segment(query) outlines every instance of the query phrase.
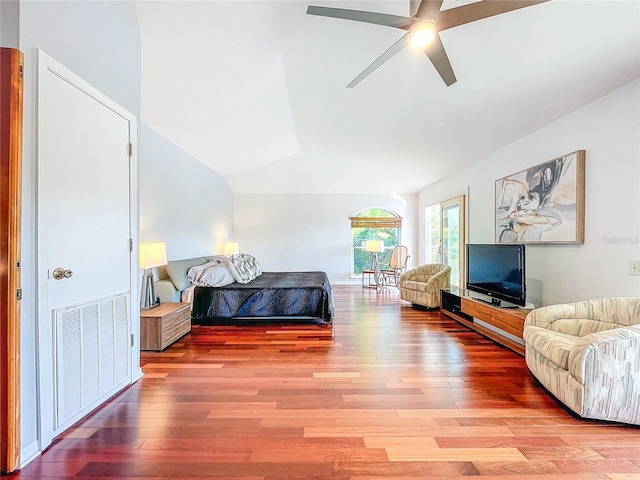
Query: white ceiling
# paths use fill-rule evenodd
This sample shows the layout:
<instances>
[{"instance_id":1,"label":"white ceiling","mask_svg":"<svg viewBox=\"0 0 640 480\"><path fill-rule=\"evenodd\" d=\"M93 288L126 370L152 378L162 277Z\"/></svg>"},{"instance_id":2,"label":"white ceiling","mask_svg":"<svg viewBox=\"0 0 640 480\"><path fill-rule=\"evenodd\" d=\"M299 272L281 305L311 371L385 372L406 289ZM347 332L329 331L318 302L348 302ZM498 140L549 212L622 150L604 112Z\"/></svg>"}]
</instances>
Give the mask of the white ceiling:
<instances>
[{"instance_id":1,"label":"white ceiling","mask_svg":"<svg viewBox=\"0 0 640 480\"><path fill-rule=\"evenodd\" d=\"M137 3L142 39L142 121L226 178L235 193L414 193L433 182L513 142L640 76L640 1L555 0L444 31L441 37L459 82L447 88L424 54L405 49L351 90L344 87L405 32L391 28L305 14L308 4L408 15L408 0L357 1L192 1L142 1ZM463 4L458 0L445 0L444 9Z\"/></svg>"}]
</instances>

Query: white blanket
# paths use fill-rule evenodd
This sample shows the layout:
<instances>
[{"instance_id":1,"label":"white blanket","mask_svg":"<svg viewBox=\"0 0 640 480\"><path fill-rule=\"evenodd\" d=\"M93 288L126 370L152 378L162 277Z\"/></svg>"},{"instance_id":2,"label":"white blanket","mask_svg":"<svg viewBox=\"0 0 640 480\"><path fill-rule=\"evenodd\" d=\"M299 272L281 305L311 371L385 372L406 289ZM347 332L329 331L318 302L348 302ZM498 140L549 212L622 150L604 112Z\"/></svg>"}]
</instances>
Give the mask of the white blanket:
<instances>
[{"instance_id":1,"label":"white blanket","mask_svg":"<svg viewBox=\"0 0 640 480\"><path fill-rule=\"evenodd\" d=\"M234 281L245 284L262 274L261 266L257 260L253 256L246 254L239 254L228 257L226 256L218 256L206 263L201 265L195 266L189 269L187 276L194 285L199 286L207 286L220 287L234 282Z\"/></svg>"}]
</instances>

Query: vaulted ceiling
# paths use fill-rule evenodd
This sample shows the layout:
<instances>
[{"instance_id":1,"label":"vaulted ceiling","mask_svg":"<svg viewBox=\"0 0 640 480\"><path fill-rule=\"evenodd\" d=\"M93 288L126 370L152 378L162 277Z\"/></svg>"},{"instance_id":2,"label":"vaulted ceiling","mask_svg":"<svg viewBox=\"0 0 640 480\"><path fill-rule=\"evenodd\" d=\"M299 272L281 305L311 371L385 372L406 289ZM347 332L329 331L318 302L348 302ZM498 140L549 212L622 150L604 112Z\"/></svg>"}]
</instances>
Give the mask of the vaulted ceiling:
<instances>
[{"instance_id":1,"label":"vaulted ceiling","mask_svg":"<svg viewBox=\"0 0 640 480\"><path fill-rule=\"evenodd\" d=\"M307 5L329 6L409 16L409 0L365 1L292 0L288 1L141 1L137 3L142 40L142 121L227 179L235 193L414 193L433 182L517 140L640 76L640 1L555 0L443 31L441 37L458 80L447 88L424 54L405 48L354 88L345 86L400 37L403 31L371 24L307 15ZM455 8L468 2L446 0L442 8Z\"/></svg>"}]
</instances>

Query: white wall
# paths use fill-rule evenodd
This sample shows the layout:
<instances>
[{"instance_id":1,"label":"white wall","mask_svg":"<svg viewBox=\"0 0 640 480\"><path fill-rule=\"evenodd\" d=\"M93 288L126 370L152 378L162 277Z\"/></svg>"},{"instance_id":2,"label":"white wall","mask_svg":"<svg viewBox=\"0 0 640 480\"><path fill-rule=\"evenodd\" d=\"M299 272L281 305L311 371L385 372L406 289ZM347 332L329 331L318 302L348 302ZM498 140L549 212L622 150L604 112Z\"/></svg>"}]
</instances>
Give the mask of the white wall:
<instances>
[{"instance_id":1,"label":"white wall","mask_svg":"<svg viewBox=\"0 0 640 480\"><path fill-rule=\"evenodd\" d=\"M0 46L6 48L18 48L19 44L19 19L20 5L17 0L4 0L0 2Z\"/></svg>"},{"instance_id":2,"label":"white wall","mask_svg":"<svg viewBox=\"0 0 640 480\"><path fill-rule=\"evenodd\" d=\"M419 195L419 245L424 256L424 207L464 188L469 188L469 243L494 243L494 189L496 180L534 165L580 149L586 150L586 196L585 241L584 245L526 245L528 299L538 306L608 296L640 296L640 277L628 275L628 261L640 259L640 80L631 83L479 161L462 171L422 190Z\"/></svg>"},{"instance_id":3,"label":"white wall","mask_svg":"<svg viewBox=\"0 0 640 480\"><path fill-rule=\"evenodd\" d=\"M139 115L140 103L140 42L135 4L128 2L76 2L24 1L20 3L19 48L25 55L24 92L23 184L22 255L21 356L21 462L38 452L36 361L37 350L36 339L37 312L36 303L36 215L37 205L36 138L37 48L41 49L135 115Z\"/></svg>"},{"instance_id":4,"label":"white wall","mask_svg":"<svg viewBox=\"0 0 640 480\"><path fill-rule=\"evenodd\" d=\"M332 283L360 282L360 279L350 279L351 253L351 230L349 218L365 208L374 207L383 207L398 213L403 219L401 242L409 247L409 266L415 265L416 253L417 195L391 196L387 195L257 194L235 194L235 239L239 242L241 251L256 256L265 271L321 270L326 272Z\"/></svg>"},{"instance_id":5,"label":"white wall","mask_svg":"<svg viewBox=\"0 0 640 480\"><path fill-rule=\"evenodd\" d=\"M1 13L2 42L16 38L15 45L25 54L23 169L22 275L23 299L21 309L21 463L28 460L39 451L36 370L37 345L36 270L37 179L36 140L37 48L42 50L139 118L140 114L141 64L141 44L135 2L90 1L75 1L65 2L37 1L3 2ZM144 124L138 124L138 158L141 232L143 240L158 239L167 241L169 258L178 258L212 252L217 238L227 235L233 229L233 194L223 179ZM189 192L188 185L193 185L197 190ZM19 29L15 24L19 15Z\"/></svg>"},{"instance_id":6,"label":"white wall","mask_svg":"<svg viewBox=\"0 0 640 480\"><path fill-rule=\"evenodd\" d=\"M140 143L139 153L140 161L140 241L158 240L166 242L168 259L180 259L219 253L218 248L233 232L234 213L233 192L222 177L182 150L146 124L141 123L139 131Z\"/></svg>"}]
</instances>

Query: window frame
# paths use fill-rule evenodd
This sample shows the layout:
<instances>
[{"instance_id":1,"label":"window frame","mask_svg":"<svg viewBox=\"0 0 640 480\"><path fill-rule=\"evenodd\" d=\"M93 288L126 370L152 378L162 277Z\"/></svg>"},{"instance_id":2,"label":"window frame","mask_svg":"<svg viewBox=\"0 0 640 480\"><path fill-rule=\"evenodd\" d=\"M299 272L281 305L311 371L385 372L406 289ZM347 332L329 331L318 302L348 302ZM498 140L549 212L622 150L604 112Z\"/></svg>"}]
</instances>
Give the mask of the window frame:
<instances>
[{"instance_id":1,"label":"window frame","mask_svg":"<svg viewBox=\"0 0 640 480\"><path fill-rule=\"evenodd\" d=\"M353 230L357 228L380 229L397 229L397 241L396 245L385 245L385 252L381 255L383 260L391 251L394 247L402 244L401 235L402 237L402 224L403 218L395 212L387 208L381 207L370 207L362 210L354 216L350 217L351 226L350 255L350 278L354 279L362 277L362 272L356 273L356 267L355 263L356 257L356 250L365 248L362 246L359 247L354 245L355 234ZM378 211L385 212L387 216L365 216L364 213L369 213L373 211ZM377 237L369 239L379 239Z\"/></svg>"}]
</instances>

